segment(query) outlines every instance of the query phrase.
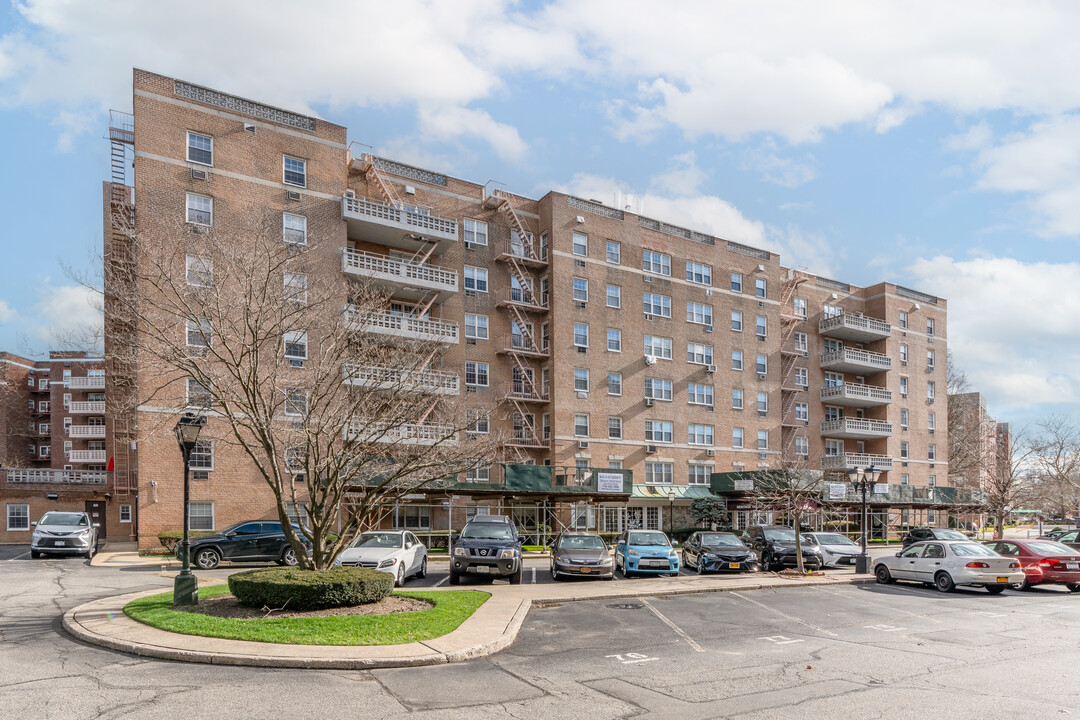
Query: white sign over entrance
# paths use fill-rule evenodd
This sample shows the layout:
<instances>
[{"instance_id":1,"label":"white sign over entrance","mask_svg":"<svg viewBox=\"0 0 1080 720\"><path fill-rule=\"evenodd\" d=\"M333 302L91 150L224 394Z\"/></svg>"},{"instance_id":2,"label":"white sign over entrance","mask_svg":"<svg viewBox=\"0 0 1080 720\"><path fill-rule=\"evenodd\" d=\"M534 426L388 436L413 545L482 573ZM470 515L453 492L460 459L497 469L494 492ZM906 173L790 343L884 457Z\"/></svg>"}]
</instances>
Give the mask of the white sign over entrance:
<instances>
[{"instance_id":1,"label":"white sign over entrance","mask_svg":"<svg viewBox=\"0 0 1080 720\"><path fill-rule=\"evenodd\" d=\"M619 473L608 473L600 472L595 474L597 475L597 488L598 492L602 492L623 493L623 474Z\"/></svg>"},{"instance_id":2,"label":"white sign over entrance","mask_svg":"<svg viewBox=\"0 0 1080 720\"><path fill-rule=\"evenodd\" d=\"M753 491L753 479L735 479L733 482L734 491Z\"/></svg>"},{"instance_id":3,"label":"white sign over entrance","mask_svg":"<svg viewBox=\"0 0 1080 720\"><path fill-rule=\"evenodd\" d=\"M846 499L847 485L843 483L829 483L829 500L842 500Z\"/></svg>"},{"instance_id":4,"label":"white sign over entrance","mask_svg":"<svg viewBox=\"0 0 1080 720\"><path fill-rule=\"evenodd\" d=\"M874 483L873 494L888 494L888 483Z\"/></svg>"}]
</instances>

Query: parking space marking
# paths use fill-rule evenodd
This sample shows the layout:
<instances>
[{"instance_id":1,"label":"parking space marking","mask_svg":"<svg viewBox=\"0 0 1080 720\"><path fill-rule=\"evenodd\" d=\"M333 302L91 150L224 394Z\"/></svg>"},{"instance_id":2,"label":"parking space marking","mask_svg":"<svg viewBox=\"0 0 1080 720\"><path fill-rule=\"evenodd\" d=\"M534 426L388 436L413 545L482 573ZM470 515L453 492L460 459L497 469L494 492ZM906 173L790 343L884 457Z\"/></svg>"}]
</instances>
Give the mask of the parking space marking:
<instances>
[{"instance_id":1,"label":"parking space marking","mask_svg":"<svg viewBox=\"0 0 1080 720\"><path fill-rule=\"evenodd\" d=\"M991 618L1001 617L1005 617L1005 614L1001 613L997 613L986 611L973 611L968 614L981 616Z\"/></svg>"},{"instance_id":2,"label":"parking space marking","mask_svg":"<svg viewBox=\"0 0 1080 720\"><path fill-rule=\"evenodd\" d=\"M803 642L805 640L799 639L793 639L780 635L768 636L757 638L760 640L768 641L778 645L790 644Z\"/></svg>"},{"instance_id":3,"label":"parking space marking","mask_svg":"<svg viewBox=\"0 0 1080 720\"><path fill-rule=\"evenodd\" d=\"M834 637L838 637L837 634L796 617L787 614L749 597L739 592L733 591L730 594L755 605L784 618L803 625L821 633Z\"/></svg>"},{"instance_id":4,"label":"parking space marking","mask_svg":"<svg viewBox=\"0 0 1080 720\"><path fill-rule=\"evenodd\" d=\"M626 653L622 654L605 655L605 658L613 658L615 659L623 664L633 664L659 660L659 657L653 657L638 653Z\"/></svg>"},{"instance_id":5,"label":"parking space marking","mask_svg":"<svg viewBox=\"0 0 1080 720\"><path fill-rule=\"evenodd\" d=\"M649 609L652 613L673 630L681 637L697 652L705 652L690 636L653 606L647 599L642 598L641 601L644 606Z\"/></svg>"},{"instance_id":6,"label":"parking space marking","mask_svg":"<svg viewBox=\"0 0 1080 720\"><path fill-rule=\"evenodd\" d=\"M883 632L892 632L903 631L907 628L898 627L887 625L880 624L882 625L870 625L864 626L868 629L872 629L877 630Z\"/></svg>"},{"instance_id":7,"label":"parking space marking","mask_svg":"<svg viewBox=\"0 0 1080 720\"><path fill-rule=\"evenodd\" d=\"M21 559L30 555L30 554L31 553L27 552L22 554L8 559L7 561L10 562L14 560Z\"/></svg>"},{"instance_id":8,"label":"parking space marking","mask_svg":"<svg viewBox=\"0 0 1080 720\"><path fill-rule=\"evenodd\" d=\"M536 568L534 567L532 568L531 569L531 582L532 584L536 584L537 578Z\"/></svg>"},{"instance_id":9,"label":"parking space marking","mask_svg":"<svg viewBox=\"0 0 1080 720\"><path fill-rule=\"evenodd\" d=\"M437 582L435 583L433 587L438 587L442 585L448 581L449 577L449 575L447 575Z\"/></svg>"},{"instance_id":10,"label":"parking space marking","mask_svg":"<svg viewBox=\"0 0 1080 720\"><path fill-rule=\"evenodd\" d=\"M884 603L880 603L869 600L863 597L859 597L859 603L863 605L873 606L888 610L935 623L942 624L944 621L925 614L921 614L888 605ZM815 586L814 590L843 598L850 598L850 594L838 592Z\"/></svg>"}]
</instances>

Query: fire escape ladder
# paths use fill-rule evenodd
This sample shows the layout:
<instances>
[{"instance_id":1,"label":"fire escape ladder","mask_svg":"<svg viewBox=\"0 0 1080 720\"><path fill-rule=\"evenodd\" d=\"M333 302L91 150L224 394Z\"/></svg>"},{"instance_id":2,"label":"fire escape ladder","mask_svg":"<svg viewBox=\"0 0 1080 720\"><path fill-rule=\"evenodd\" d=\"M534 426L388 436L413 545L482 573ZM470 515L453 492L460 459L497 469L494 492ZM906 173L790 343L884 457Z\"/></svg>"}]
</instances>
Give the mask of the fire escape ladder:
<instances>
[{"instance_id":1,"label":"fire escape ladder","mask_svg":"<svg viewBox=\"0 0 1080 720\"><path fill-rule=\"evenodd\" d=\"M518 235L518 243L511 242L511 252L515 246L520 246L528 259L539 261L540 259L533 241L533 234L528 231L523 222L511 203L508 195L499 190L495 190L493 195L500 200L499 211L506 216L512 228Z\"/></svg>"},{"instance_id":2,"label":"fire escape ladder","mask_svg":"<svg viewBox=\"0 0 1080 720\"><path fill-rule=\"evenodd\" d=\"M361 155L361 162L364 176L366 180L374 182L383 198L386 203L399 208L402 204L397 198L393 191L392 187L379 170L377 163L377 159L371 154L366 153Z\"/></svg>"},{"instance_id":3,"label":"fire escape ladder","mask_svg":"<svg viewBox=\"0 0 1080 720\"><path fill-rule=\"evenodd\" d=\"M435 409L439 403L439 399L435 398L437 399L432 400L425 411L418 420L417 423L419 425L423 425L424 423L432 413Z\"/></svg>"}]
</instances>

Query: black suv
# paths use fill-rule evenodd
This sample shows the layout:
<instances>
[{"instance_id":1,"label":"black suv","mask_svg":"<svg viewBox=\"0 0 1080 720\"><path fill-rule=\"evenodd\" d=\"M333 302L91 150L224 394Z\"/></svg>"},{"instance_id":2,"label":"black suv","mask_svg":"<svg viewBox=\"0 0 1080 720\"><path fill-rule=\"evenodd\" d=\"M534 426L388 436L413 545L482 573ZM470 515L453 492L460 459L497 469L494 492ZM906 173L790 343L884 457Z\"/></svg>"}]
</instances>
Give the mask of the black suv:
<instances>
[{"instance_id":1,"label":"black suv","mask_svg":"<svg viewBox=\"0 0 1080 720\"><path fill-rule=\"evenodd\" d=\"M902 544L904 549L914 543L929 540L970 540L969 536L958 530L947 528L918 527L920 528L911 528L903 539Z\"/></svg>"},{"instance_id":2,"label":"black suv","mask_svg":"<svg viewBox=\"0 0 1080 720\"><path fill-rule=\"evenodd\" d=\"M280 522L268 521L250 521L235 524L218 533L191 538L191 561L198 569L212 569L222 561L273 561L286 566L296 566L299 560L284 533ZM310 545L306 539L300 538L305 545ZM177 551L178 557L181 549L178 544ZM294 525L295 531L300 529Z\"/></svg>"},{"instance_id":3,"label":"black suv","mask_svg":"<svg viewBox=\"0 0 1080 720\"><path fill-rule=\"evenodd\" d=\"M491 578L506 577L511 584L520 584L522 571L521 540L514 525L508 517L495 515L475 516L467 523L461 533L453 538L449 574L449 585L458 585L462 575Z\"/></svg>"},{"instance_id":4,"label":"black suv","mask_svg":"<svg viewBox=\"0 0 1080 720\"><path fill-rule=\"evenodd\" d=\"M763 570L770 570L775 566L797 567L795 529L783 526L759 526L751 526L747 531L744 539L757 554ZM819 570L823 564L821 548L803 532L801 545L804 569Z\"/></svg>"}]
</instances>

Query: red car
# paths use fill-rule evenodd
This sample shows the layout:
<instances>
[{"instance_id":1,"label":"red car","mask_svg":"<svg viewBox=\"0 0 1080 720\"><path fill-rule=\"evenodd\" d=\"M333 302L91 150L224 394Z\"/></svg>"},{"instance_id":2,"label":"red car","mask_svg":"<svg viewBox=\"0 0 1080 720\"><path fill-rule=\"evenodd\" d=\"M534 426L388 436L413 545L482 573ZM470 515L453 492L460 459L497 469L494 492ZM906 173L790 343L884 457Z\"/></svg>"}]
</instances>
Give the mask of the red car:
<instances>
[{"instance_id":1,"label":"red car","mask_svg":"<svg viewBox=\"0 0 1080 720\"><path fill-rule=\"evenodd\" d=\"M1018 587L1025 591L1035 585L1052 583L1065 584L1070 592L1080 592L1080 551L1058 542L1043 540L997 540L984 543L999 554L1005 556L1017 557L1026 576L1025 582Z\"/></svg>"}]
</instances>

